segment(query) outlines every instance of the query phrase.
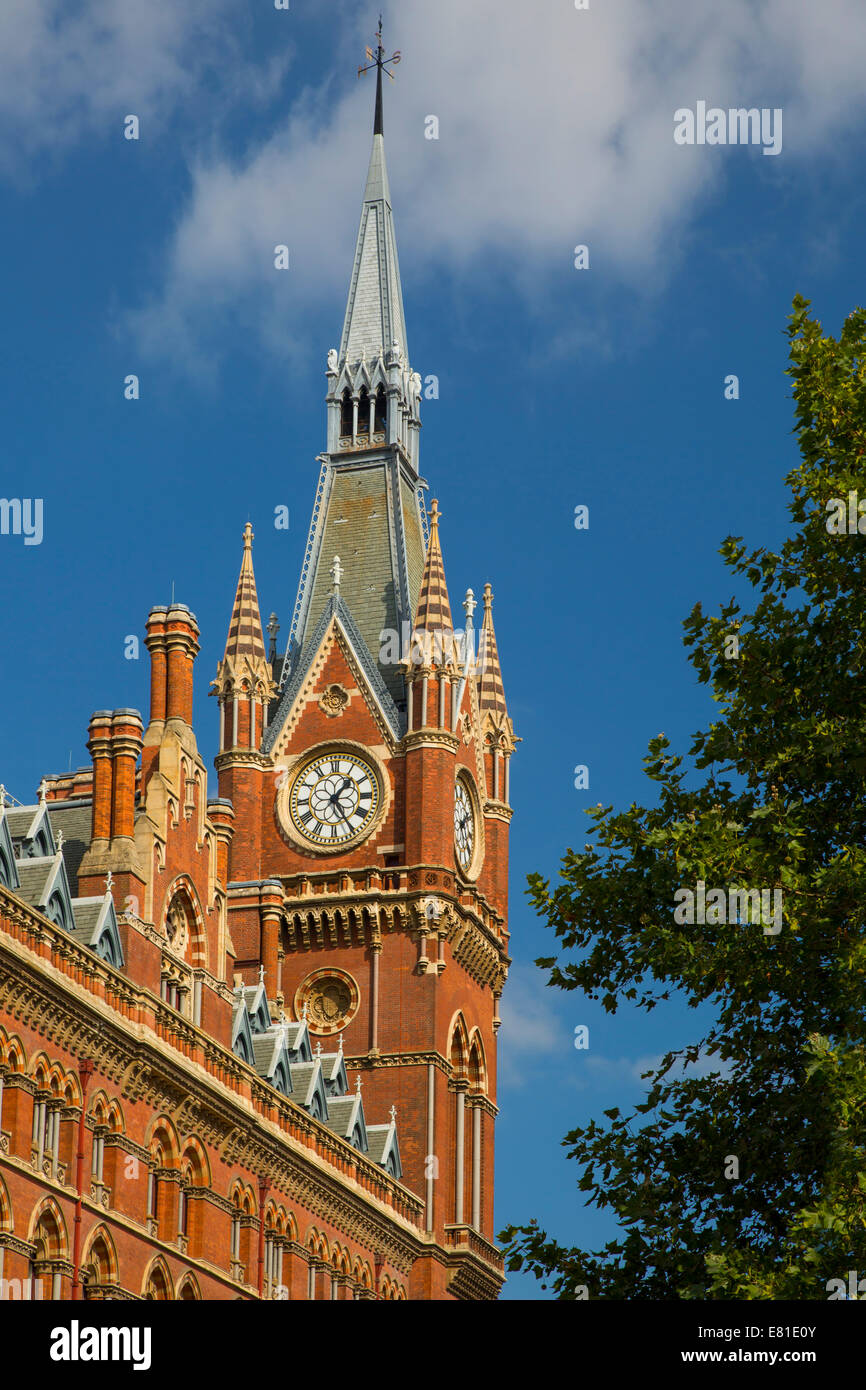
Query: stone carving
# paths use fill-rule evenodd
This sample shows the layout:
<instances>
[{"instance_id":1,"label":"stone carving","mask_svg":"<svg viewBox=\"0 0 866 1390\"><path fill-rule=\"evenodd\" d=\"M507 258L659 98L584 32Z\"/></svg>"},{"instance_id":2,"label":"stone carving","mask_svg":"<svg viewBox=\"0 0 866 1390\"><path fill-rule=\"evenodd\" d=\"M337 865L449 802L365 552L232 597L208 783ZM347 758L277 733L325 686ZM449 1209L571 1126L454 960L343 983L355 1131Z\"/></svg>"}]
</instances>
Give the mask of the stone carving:
<instances>
[{"instance_id":1,"label":"stone carving","mask_svg":"<svg viewBox=\"0 0 866 1390\"><path fill-rule=\"evenodd\" d=\"M319 706L328 717L332 718L341 716L349 704L350 697L348 692L341 684L335 683L327 687L323 692L319 701Z\"/></svg>"}]
</instances>

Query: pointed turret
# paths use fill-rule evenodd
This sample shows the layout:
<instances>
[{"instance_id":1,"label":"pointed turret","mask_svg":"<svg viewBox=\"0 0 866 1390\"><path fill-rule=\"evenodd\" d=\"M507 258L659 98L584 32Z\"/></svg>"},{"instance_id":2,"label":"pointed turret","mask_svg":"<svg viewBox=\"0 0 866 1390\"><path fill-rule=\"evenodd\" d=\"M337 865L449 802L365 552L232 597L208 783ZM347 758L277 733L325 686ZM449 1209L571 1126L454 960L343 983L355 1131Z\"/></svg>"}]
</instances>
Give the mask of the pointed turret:
<instances>
[{"instance_id":1,"label":"pointed turret","mask_svg":"<svg viewBox=\"0 0 866 1390\"><path fill-rule=\"evenodd\" d=\"M243 556L223 661L235 660L248 656L253 661L265 661L265 647L252 560L252 541L254 537L252 526L248 521L243 532Z\"/></svg>"},{"instance_id":2,"label":"pointed turret","mask_svg":"<svg viewBox=\"0 0 866 1390\"><path fill-rule=\"evenodd\" d=\"M507 709L492 614L493 595L491 585L487 583L483 593L484 612L479 642L477 669L479 704L482 719L486 716L507 717Z\"/></svg>"},{"instance_id":3,"label":"pointed turret","mask_svg":"<svg viewBox=\"0 0 866 1390\"><path fill-rule=\"evenodd\" d=\"M244 528L242 561L223 660L219 664L211 693L218 697L220 705L220 755L226 750L258 748L266 725L268 704L275 692L271 664L267 661L252 559L253 530L249 521Z\"/></svg>"},{"instance_id":4,"label":"pointed turret","mask_svg":"<svg viewBox=\"0 0 866 1390\"><path fill-rule=\"evenodd\" d=\"M430 533L415 619L412 632L412 643L408 658L410 667L429 666L454 663L455 659L452 617L439 535L439 523L441 516L438 507L438 501L434 498L430 517Z\"/></svg>"},{"instance_id":5,"label":"pointed turret","mask_svg":"<svg viewBox=\"0 0 866 1390\"><path fill-rule=\"evenodd\" d=\"M405 663L408 698L408 730L432 727L450 729L453 717L452 703L460 673L439 534L440 511L434 498L430 518L430 534L416 613Z\"/></svg>"},{"instance_id":6,"label":"pointed turret","mask_svg":"<svg viewBox=\"0 0 866 1390\"><path fill-rule=\"evenodd\" d=\"M494 800L508 801L508 763L517 741L514 735L513 724L508 714L492 614L493 593L489 582L483 591L484 615L480 634L476 676L482 736L489 761L488 767L489 783Z\"/></svg>"}]
</instances>

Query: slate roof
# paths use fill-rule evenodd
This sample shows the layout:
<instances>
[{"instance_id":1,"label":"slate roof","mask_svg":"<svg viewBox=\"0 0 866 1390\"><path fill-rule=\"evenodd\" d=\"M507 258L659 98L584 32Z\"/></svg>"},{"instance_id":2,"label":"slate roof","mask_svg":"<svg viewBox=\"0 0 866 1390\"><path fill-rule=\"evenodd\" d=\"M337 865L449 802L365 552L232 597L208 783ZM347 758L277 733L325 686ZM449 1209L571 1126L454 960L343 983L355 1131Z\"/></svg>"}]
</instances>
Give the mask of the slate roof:
<instances>
[{"instance_id":1,"label":"slate roof","mask_svg":"<svg viewBox=\"0 0 866 1390\"><path fill-rule=\"evenodd\" d=\"M71 800L67 802L49 803L49 816L56 842L59 830L63 832L62 852L68 876L72 885L76 885L81 861L90 844L92 823L92 801Z\"/></svg>"},{"instance_id":2,"label":"slate roof","mask_svg":"<svg viewBox=\"0 0 866 1390\"><path fill-rule=\"evenodd\" d=\"M368 361L387 352L393 342L397 343L408 361L407 337L390 189L387 171L383 134L374 134L339 353L340 361L357 361L364 352Z\"/></svg>"},{"instance_id":3,"label":"slate roof","mask_svg":"<svg viewBox=\"0 0 866 1390\"><path fill-rule=\"evenodd\" d=\"M24 858L17 861L17 866L20 885L20 896L32 906L42 907L48 900L50 888L54 882L59 867L56 856L30 859Z\"/></svg>"}]
</instances>

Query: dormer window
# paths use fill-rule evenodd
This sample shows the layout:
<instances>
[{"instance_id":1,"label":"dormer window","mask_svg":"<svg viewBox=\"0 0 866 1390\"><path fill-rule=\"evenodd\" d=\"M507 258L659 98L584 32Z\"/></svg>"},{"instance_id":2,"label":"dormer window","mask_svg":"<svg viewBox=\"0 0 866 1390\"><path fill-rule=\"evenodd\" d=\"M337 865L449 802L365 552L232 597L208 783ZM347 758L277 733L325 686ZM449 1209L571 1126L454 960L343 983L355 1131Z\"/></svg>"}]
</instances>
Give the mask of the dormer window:
<instances>
[{"instance_id":1,"label":"dormer window","mask_svg":"<svg viewBox=\"0 0 866 1390\"><path fill-rule=\"evenodd\" d=\"M71 929L66 903L63 896L60 892L56 892L51 895L44 914L60 928L67 931Z\"/></svg>"}]
</instances>

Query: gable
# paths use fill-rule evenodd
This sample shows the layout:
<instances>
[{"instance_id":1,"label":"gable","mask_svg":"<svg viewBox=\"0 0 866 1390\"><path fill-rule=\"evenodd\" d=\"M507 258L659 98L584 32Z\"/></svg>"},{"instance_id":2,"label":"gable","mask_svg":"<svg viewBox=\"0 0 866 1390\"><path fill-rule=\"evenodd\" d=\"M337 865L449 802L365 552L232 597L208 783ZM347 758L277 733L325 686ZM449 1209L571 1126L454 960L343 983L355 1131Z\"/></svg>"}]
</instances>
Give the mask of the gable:
<instances>
[{"instance_id":1,"label":"gable","mask_svg":"<svg viewBox=\"0 0 866 1390\"><path fill-rule=\"evenodd\" d=\"M403 720L381 678L369 652L342 601L335 597L317 628L314 638L304 651L272 717L262 745L263 751L276 758L289 751L300 730L305 746L332 738L350 738L360 743L373 744L384 742L393 750L403 734Z\"/></svg>"}]
</instances>

